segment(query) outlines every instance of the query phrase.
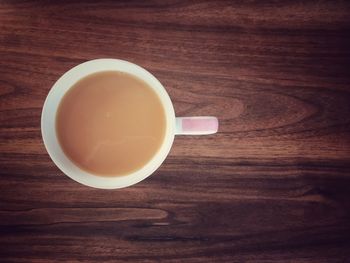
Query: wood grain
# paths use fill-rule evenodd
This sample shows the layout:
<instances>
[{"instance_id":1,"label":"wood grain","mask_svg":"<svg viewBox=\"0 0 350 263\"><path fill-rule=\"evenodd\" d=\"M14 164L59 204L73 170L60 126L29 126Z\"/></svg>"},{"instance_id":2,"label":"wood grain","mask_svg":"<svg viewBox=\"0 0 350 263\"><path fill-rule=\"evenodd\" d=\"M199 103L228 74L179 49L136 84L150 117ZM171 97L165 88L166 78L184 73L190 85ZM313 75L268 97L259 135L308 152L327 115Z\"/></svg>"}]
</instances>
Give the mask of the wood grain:
<instances>
[{"instance_id":1,"label":"wood grain","mask_svg":"<svg viewBox=\"0 0 350 263\"><path fill-rule=\"evenodd\" d=\"M350 5L348 1L252 1L83 1L0 1L0 262L96 262L350 262ZM84 187L67 178L54 165L45 151L40 135L40 115L44 100L53 83L68 69L87 60L107 57L125 59L145 67L161 81L169 92L178 116L212 115L220 118L219 134L204 137L189 136L177 137L169 156L159 170L148 179L130 188L108 191Z\"/></svg>"}]
</instances>

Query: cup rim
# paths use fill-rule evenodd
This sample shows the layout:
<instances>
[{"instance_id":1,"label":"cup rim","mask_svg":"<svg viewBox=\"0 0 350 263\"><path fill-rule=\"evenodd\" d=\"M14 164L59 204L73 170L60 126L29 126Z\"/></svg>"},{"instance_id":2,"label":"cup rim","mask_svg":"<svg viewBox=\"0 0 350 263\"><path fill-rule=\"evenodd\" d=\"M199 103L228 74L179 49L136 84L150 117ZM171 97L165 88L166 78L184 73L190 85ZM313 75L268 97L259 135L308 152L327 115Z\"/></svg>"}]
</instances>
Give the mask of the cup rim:
<instances>
[{"instance_id":1,"label":"cup rim","mask_svg":"<svg viewBox=\"0 0 350 263\"><path fill-rule=\"evenodd\" d=\"M54 84L51 88L46 98L42 109L41 118L41 133L46 150L52 160L62 172L75 181L87 186L103 189L113 189L126 187L137 183L143 180L152 174L163 162L167 156L173 143L175 134L175 114L172 102L166 90L159 80L152 75L149 71L133 63L124 60L107 58L97 59L84 62L72 68L63 74ZM128 73L140 78L148 84L156 92L164 107L166 119L166 130L163 142L157 153L152 158L148 163L138 170L127 175L111 177L106 177L95 175L84 170L73 163L64 153L58 141L56 131L56 117L57 109L61 100L68 90L78 81L84 77L94 73L110 70L120 71Z\"/></svg>"}]
</instances>

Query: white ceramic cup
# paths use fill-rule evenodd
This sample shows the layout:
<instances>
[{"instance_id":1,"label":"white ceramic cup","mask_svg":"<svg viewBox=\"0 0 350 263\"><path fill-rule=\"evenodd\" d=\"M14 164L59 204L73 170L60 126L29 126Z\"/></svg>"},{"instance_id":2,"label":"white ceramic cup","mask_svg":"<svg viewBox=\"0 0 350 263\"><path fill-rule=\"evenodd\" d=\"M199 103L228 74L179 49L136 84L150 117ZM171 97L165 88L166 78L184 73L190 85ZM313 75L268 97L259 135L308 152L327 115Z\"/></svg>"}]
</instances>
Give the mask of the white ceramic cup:
<instances>
[{"instance_id":1,"label":"white ceramic cup","mask_svg":"<svg viewBox=\"0 0 350 263\"><path fill-rule=\"evenodd\" d=\"M104 189L113 189L126 187L137 183L149 176L162 164L169 152L176 134L187 134L196 135L217 133L218 127L218 120L214 117L188 117L176 118L175 115L173 105L165 89L159 81L148 71L137 65L126 61L115 59L96 59L78 65L68 71L58 79L51 89L45 101L42 112L41 119L41 131L45 147L51 158L60 170L72 179L82 184L92 187ZM166 115L166 132L164 140L160 148L150 161L137 171L123 176L108 177L98 176L81 169L70 160L64 153L58 141L56 131L56 113L61 100L67 91L79 80L93 73L102 71L117 71L129 73L141 79L150 85L158 95L164 107Z\"/></svg>"}]
</instances>

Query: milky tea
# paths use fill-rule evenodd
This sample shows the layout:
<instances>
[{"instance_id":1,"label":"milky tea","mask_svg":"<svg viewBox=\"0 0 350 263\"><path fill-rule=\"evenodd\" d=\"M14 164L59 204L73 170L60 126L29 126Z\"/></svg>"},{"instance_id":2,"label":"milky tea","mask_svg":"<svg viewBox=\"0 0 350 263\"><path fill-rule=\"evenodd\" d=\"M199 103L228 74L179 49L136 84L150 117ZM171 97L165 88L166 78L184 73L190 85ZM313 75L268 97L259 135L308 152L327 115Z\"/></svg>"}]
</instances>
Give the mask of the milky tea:
<instances>
[{"instance_id":1,"label":"milky tea","mask_svg":"<svg viewBox=\"0 0 350 263\"><path fill-rule=\"evenodd\" d=\"M140 169L154 157L162 144L165 137L166 123L165 111L160 99L154 90L144 81L130 74L117 71L103 71L86 76L73 85L61 100L56 117L56 133L62 149L72 162L82 169L93 174L106 177L127 175Z\"/></svg>"}]
</instances>

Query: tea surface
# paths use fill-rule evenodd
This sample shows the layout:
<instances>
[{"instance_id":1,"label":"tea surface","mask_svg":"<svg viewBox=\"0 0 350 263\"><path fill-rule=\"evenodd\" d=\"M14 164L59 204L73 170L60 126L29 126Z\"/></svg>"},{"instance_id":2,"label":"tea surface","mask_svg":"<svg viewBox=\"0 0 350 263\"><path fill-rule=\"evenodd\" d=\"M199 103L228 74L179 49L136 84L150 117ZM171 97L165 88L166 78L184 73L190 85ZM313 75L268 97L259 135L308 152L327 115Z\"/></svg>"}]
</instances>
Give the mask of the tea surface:
<instances>
[{"instance_id":1,"label":"tea surface","mask_svg":"<svg viewBox=\"0 0 350 263\"><path fill-rule=\"evenodd\" d=\"M56 130L59 142L66 155L79 167L94 174L104 176L119 176L131 173L141 168L152 159L160 147L164 139L166 126L165 111L158 95L146 82L132 75L116 71L106 71L92 74L78 81L65 95L60 103L56 117Z\"/></svg>"}]
</instances>

